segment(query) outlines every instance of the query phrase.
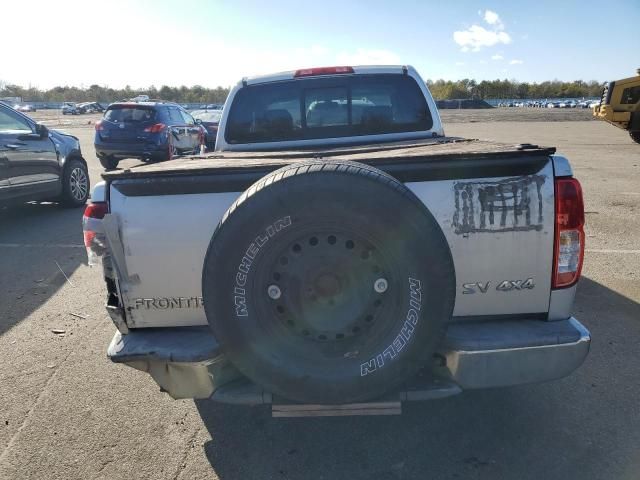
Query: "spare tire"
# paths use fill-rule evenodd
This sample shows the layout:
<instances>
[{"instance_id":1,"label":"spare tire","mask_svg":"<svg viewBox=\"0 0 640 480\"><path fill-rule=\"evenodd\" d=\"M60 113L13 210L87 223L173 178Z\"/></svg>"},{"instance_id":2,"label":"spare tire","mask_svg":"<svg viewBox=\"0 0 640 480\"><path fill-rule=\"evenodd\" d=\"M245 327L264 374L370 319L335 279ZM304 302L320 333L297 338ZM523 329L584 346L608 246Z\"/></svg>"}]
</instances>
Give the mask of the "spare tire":
<instances>
[{"instance_id":1,"label":"spare tire","mask_svg":"<svg viewBox=\"0 0 640 480\"><path fill-rule=\"evenodd\" d=\"M435 218L408 188L384 172L362 164L340 161L313 161L289 165L262 178L239 197L223 217L213 235L204 261L202 287L206 317L225 354L244 375L274 394L295 401L311 403L348 403L378 397L416 374L430 360L452 314L455 298L455 271L447 242Z\"/></svg>"}]
</instances>

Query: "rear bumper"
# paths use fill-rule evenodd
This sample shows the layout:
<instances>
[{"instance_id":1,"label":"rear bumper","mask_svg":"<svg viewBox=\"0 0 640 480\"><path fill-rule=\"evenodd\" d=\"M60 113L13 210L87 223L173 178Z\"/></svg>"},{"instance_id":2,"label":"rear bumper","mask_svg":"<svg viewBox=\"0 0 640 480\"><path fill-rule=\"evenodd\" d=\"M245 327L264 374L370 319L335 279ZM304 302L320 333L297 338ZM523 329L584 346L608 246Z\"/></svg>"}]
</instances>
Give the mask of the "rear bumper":
<instances>
[{"instance_id":1,"label":"rear bumper","mask_svg":"<svg viewBox=\"0 0 640 480\"><path fill-rule=\"evenodd\" d=\"M529 321L499 322L476 325L457 325L449 329L443 353L449 377L463 389L476 389L533 383L561 378L568 375L581 365L589 352L590 344L590 332L574 317L567 320L551 322L533 320Z\"/></svg>"},{"instance_id":2,"label":"rear bumper","mask_svg":"<svg viewBox=\"0 0 640 480\"><path fill-rule=\"evenodd\" d=\"M166 143L160 144L153 142L131 143L117 143L98 143L94 144L97 156L112 156L117 159L130 158L141 158L165 156L168 154L168 147Z\"/></svg>"},{"instance_id":3,"label":"rear bumper","mask_svg":"<svg viewBox=\"0 0 640 480\"><path fill-rule=\"evenodd\" d=\"M560 321L520 320L451 325L437 357L441 365L434 365L435 380L417 379L389 396L397 401L411 401L441 398L459 393L463 390L506 386L546 381L564 377L580 366L588 354L590 343L590 333L580 322L573 318ZM163 390L175 398L210 398L221 402L252 405L274 403L272 395L246 380L226 359L207 326L135 330L126 335L117 332L108 349L108 356L114 363L123 363L149 373Z\"/></svg>"}]
</instances>

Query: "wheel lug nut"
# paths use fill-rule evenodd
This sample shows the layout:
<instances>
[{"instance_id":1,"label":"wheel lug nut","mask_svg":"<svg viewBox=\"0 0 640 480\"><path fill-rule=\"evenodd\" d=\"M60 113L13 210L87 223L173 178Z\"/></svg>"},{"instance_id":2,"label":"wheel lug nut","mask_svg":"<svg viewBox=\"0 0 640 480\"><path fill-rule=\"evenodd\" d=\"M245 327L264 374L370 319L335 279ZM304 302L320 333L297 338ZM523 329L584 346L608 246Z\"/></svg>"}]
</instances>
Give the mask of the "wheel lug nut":
<instances>
[{"instance_id":1,"label":"wheel lug nut","mask_svg":"<svg viewBox=\"0 0 640 480\"><path fill-rule=\"evenodd\" d=\"M374 290L378 293L383 293L387 290L388 286L388 281L384 278L378 278L374 283Z\"/></svg>"},{"instance_id":2,"label":"wheel lug nut","mask_svg":"<svg viewBox=\"0 0 640 480\"><path fill-rule=\"evenodd\" d=\"M268 295L271 299L276 300L280 298L282 293L280 288L276 285L275 284L268 286L267 291Z\"/></svg>"}]
</instances>

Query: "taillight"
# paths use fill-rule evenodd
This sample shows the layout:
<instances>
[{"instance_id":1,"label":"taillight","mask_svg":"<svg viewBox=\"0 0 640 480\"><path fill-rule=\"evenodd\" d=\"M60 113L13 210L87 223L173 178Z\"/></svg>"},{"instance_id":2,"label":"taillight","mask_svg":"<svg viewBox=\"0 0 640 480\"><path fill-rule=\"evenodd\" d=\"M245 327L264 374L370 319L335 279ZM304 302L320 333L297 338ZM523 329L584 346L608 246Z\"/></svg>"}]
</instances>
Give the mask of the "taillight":
<instances>
[{"instance_id":1,"label":"taillight","mask_svg":"<svg viewBox=\"0 0 640 480\"><path fill-rule=\"evenodd\" d=\"M350 74L354 73L354 69L349 66L336 66L332 67L324 67L304 69L297 70L294 75L294 77L301 77L310 76L325 75L346 74Z\"/></svg>"},{"instance_id":2,"label":"taillight","mask_svg":"<svg viewBox=\"0 0 640 480\"><path fill-rule=\"evenodd\" d=\"M100 120L95 123L95 129L96 131L100 131L104 130L104 127L102 123L102 120Z\"/></svg>"},{"instance_id":3,"label":"taillight","mask_svg":"<svg viewBox=\"0 0 640 480\"><path fill-rule=\"evenodd\" d=\"M98 258L103 255L106 245L103 226L101 221L108 212L108 204L105 202L95 202L87 205L84 212L83 219L83 230L84 242L87 252L89 265L93 266L98 264Z\"/></svg>"},{"instance_id":4,"label":"taillight","mask_svg":"<svg viewBox=\"0 0 640 480\"><path fill-rule=\"evenodd\" d=\"M162 123L159 123L152 125L144 129L145 132L152 133L157 133L163 131L166 127L166 125Z\"/></svg>"},{"instance_id":5,"label":"taillight","mask_svg":"<svg viewBox=\"0 0 640 480\"><path fill-rule=\"evenodd\" d=\"M575 178L556 178L555 183L555 245L552 288L565 288L574 285L580 277L584 254L584 209L581 185Z\"/></svg>"},{"instance_id":6,"label":"taillight","mask_svg":"<svg viewBox=\"0 0 640 480\"><path fill-rule=\"evenodd\" d=\"M105 202L94 202L96 203L91 203L86 206L83 216L90 218L102 219L108 212L108 204Z\"/></svg>"}]
</instances>

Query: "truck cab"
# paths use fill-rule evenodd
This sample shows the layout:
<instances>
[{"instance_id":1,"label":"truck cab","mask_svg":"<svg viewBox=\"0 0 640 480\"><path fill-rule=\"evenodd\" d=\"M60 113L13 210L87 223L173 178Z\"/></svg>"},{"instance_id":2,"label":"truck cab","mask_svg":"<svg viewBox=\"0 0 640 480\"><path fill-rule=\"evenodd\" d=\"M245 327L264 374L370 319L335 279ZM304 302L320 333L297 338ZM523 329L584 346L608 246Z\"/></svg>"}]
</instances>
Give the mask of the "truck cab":
<instances>
[{"instance_id":1,"label":"truck cab","mask_svg":"<svg viewBox=\"0 0 640 480\"><path fill-rule=\"evenodd\" d=\"M325 148L329 146L367 144L438 137L444 134L437 108L424 82L414 68L409 67L335 67L298 70L294 72L244 79L230 91L221 121L216 142L216 151L252 151L300 148Z\"/></svg>"}]
</instances>

